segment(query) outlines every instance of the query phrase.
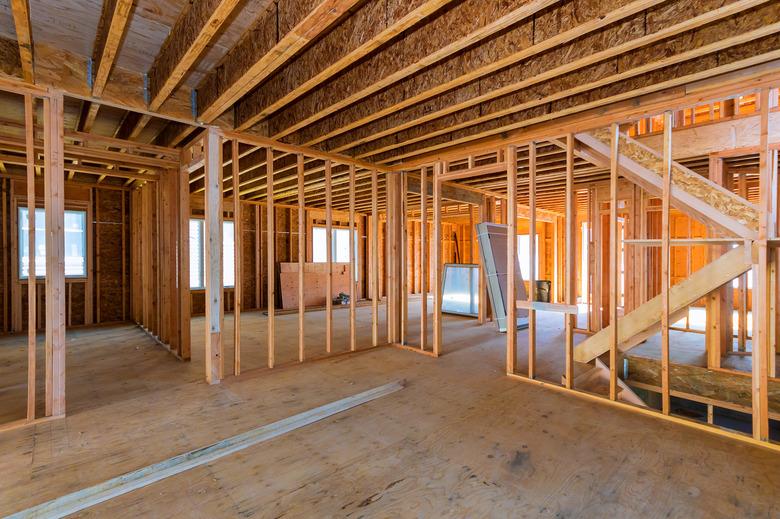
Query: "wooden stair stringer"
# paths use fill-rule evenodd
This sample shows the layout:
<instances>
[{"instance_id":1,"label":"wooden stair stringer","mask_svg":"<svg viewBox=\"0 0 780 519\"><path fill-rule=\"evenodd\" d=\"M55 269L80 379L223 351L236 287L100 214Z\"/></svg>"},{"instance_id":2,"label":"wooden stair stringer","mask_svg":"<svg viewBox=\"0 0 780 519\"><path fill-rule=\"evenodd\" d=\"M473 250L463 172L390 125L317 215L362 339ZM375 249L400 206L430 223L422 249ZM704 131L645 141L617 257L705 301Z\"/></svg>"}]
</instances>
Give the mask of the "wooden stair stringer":
<instances>
[{"instance_id":1,"label":"wooden stair stringer","mask_svg":"<svg viewBox=\"0 0 780 519\"><path fill-rule=\"evenodd\" d=\"M695 272L685 280L672 286L669 293L670 305L670 314L675 315L709 293L734 279L752 268L752 251L747 251L745 244L732 249ZM659 325L662 308L662 296L658 295L622 317L618 319L618 345L622 352L639 343L637 336L648 337L648 329ZM610 350L611 325L602 329L576 346L574 350L574 361L582 363L588 363Z\"/></svg>"},{"instance_id":2,"label":"wooden stair stringer","mask_svg":"<svg viewBox=\"0 0 780 519\"><path fill-rule=\"evenodd\" d=\"M759 210L754 204L676 162L673 162L673 178L670 203L676 208L693 216L704 223L728 234L751 240L757 239ZM657 152L621 133L620 143L619 170L621 175L635 183L654 196L661 196L663 188L660 169L661 157ZM594 132L577 133L575 137L578 143L574 153L599 167L610 168L610 154L609 131L599 130Z\"/></svg>"}]
</instances>

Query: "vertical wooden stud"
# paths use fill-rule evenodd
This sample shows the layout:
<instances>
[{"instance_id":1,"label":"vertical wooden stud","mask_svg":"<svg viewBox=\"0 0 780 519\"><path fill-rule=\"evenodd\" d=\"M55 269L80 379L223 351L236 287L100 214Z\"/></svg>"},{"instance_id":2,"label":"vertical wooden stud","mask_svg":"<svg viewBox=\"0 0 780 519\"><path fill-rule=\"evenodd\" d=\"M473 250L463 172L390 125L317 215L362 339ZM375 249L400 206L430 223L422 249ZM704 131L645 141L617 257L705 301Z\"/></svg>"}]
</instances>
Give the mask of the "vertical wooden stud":
<instances>
[{"instance_id":1,"label":"vertical wooden stud","mask_svg":"<svg viewBox=\"0 0 780 519\"><path fill-rule=\"evenodd\" d=\"M298 338L299 362L305 361L305 334L304 330L305 320L305 292L304 288L305 284L305 271L306 241L305 228L306 224L305 209L304 158L303 154L298 154L297 157L298 194L298 264Z\"/></svg>"},{"instance_id":2,"label":"vertical wooden stud","mask_svg":"<svg viewBox=\"0 0 780 519\"><path fill-rule=\"evenodd\" d=\"M350 249L349 256L349 335L350 351L356 351L357 347L356 336L356 298L357 294L355 276L356 276L355 231L355 165L350 163L349 170L349 247Z\"/></svg>"},{"instance_id":3,"label":"vertical wooden stud","mask_svg":"<svg viewBox=\"0 0 780 519\"><path fill-rule=\"evenodd\" d=\"M241 371L241 330L240 321L243 295L242 278L242 227L242 220L240 199L239 164L239 142L234 138L231 142L233 211L234 221L234 341L234 375L238 376Z\"/></svg>"},{"instance_id":4,"label":"vertical wooden stud","mask_svg":"<svg viewBox=\"0 0 780 519\"><path fill-rule=\"evenodd\" d=\"M25 114L25 137L27 192L28 224L29 229L28 234L29 245L28 250L28 358L27 385L27 421L35 420L36 386L36 371L37 299L35 232L36 221L35 214L36 207L35 176L34 125L33 117L34 111L33 98L27 93L24 98Z\"/></svg>"},{"instance_id":5,"label":"vertical wooden stud","mask_svg":"<svg viewBox=\"0 0 780 519\"><path fill-rule=\"evenodd\" d=\"M536 191L537 155L535 142L531 141L528 145L529 149L528 165L529 177L529 231L528 235L530 264L528 276L529 280L529 286L528 297L529 301L535 301L536 297L536 279L537 275L536 268ZM528 310L528 378L535 378L536 374L536 312L533 308Z\"/></svg>"},{"instance_id":6,"label":"vertical wooden stud","mask_svg":"<svg viewBox=\"0 0 780 519\"><path fill-rule=\"evenodd\" d=\"M427 176L428 166L421 167L420 194L421 197L420 202L421 220L420 231L420 264L421 288L420 341L420 349L425 351L427 344L428 322L427 308L428 280L428 221L427 212L428 208L427 195L428 192L427 187L428 183Z\"/></svg>"},{"instance_id":7,"label":"vertical wooden stud","mask_svg":"<svg viewBox=\"0 0 780 519\"><path fill-rule=\"evenodd\" d=\"M273 148L269 147L266 150L266 158L267 190L266 197L267 219L267 310L268 317L267 332L268 364L268 368L273 368L275 364L275 307L276 299L275 276L275 267L276 263L275 252L275 225L276 221L275 216L274 191L273 181L274 177L274 165Z\"/></svg>"},{"instance_id":8,"label":"vertical wooden stud","mask_svg":"<svg viewBox=\"0 0 780 519\"><path fill-rule=\"evenodd\" d=\"M576 253L575 249L576 237L576 199L574 191L574 138L573 134L567 134L566 159L565 216L566 220L565 239L565 303L571 305L576 304L576 270L575 259ZM576 325L576 317L565 313L564 317L565 325L565 386L572 390L574 381L574 363L573 359L574 351L574 329Z\"/></svg>"},{"instance_id":9,"label":"vertical wooden stud","mask_svg":"<svg viewBox=\"0 0 780 519\"><path fill-rule=\"evenodd\" d=\"M205 253L204 262L206 310L205 355L206 378L209 384L218 384L223 377L223 349L222 332L223 322L222 317L223 295L222 262L223 225L222 178L222 139L217 129L210 127L205 132L204 154L205 194Z\"/></svg>"},{"instance_id":10,"label":"vertical wooden stud","mask_svg":"<svg viewBox=\"0 0 780 519\"><path fill-rule=\"evenodd\" d=\"M379 282L380 284L379 271L379 247L378 243L379 225L378 198L378 175L376 170L371 170L371 177L372 194L371 207L371 223L372 227L371 240L371 270L370 268L372 283L372 346L378 346L379 342L378 335L378 308L380 295Z\"/></svg>"},{"instance_id":11,"label":"vertical wooden stud","mask_svg":"<svg viewBox=\"0 0 780 519\"><path fill-rule=\"evenodd\" d=\"M507 224L507 247L506 270L507 274L506 295L506 369L508 374L514 374L516 370L517 340L516 297L516 282L515 267L517 260L517 148L510 145L506 151L507 185L507 199L503 205L506 209L504 220Z\"/></svg>"},{"instance_id":12,"label":"vertical wooden stud","mask_svg":"<svg viewBox=\"0 0 780 519\"><path fill-rule=\"evenodd\" d=\"M330 160L326 160L325 165L326 216L326 299L326 352L331 354L332 348L332 331L333 307L332 309L333 298L332 294L333 288L332 227L332 168Z\"/></svg>"},{"instance_id":13,"label":"vertical wooden stud","mask_svg":"<svg viewBox=\"0 0 780 519\"><path fill-rule=\"evenodd\" d=\"M433 214L434 218L433 231L433 242L434 288L433 341L433 351L436 356L440 354L442 347L442 260L442 255L441 238L442 240L441 202L442 202L440 177L443 166L443 162L437 162L434 164L433 177Z\"/></svg>"},{"instance_id":14,"label":"vertical wooden stud","mask_svg":"<svg viewBox=\"0 0 780 519\"><path fill-rule=\"evenodd\" d=\"M664 113L663 153L662 173L663 177L662 204L662 216L661 285L662 306L661 321L661 347L662 351L661 370L662 402L662 413L668 415L670 411L670 346L669 342L670 310L669 292L670 288L670 208L672 177L672 112L668 111Z\"/></svg>"},{"instance_id":15,"label":"vertical wooden stud","mask_svg":"<svg viewBox=\"0 0 780 519\"><path fill-rule=\"evenodd\" d=\"M619 126L616 122L611 125L610 204L610 213L609 272L609 296L610 334L610 358L609 396L611 400L617 400L617 373L618 351L618 327L617 316L618 294L619 290L618 281L618 223L617 219L619 143L620 135Z\"/></svg>"}]
</instances>

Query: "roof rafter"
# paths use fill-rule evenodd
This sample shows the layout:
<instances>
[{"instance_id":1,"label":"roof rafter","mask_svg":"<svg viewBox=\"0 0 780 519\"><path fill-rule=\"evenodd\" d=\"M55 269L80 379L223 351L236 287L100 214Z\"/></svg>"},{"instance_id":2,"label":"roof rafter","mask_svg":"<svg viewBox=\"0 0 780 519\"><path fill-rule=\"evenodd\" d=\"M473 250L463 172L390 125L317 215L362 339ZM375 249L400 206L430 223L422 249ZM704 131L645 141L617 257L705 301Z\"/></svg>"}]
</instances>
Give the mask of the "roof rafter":
<instances>
[{"instance_id":1,"label":"roof rafter","mask_svg":"<svg viewBox=\"0 0 780 519\"><path fill-rule=\"evenodd\" d=\"M104 0L102 12L93 50L93 58L95 66L95 75L93 80L92 95L100 98L107 83L127 27L134 4L133 0Z\"/></svg>"},{"instance_id":2,"label":"roof rafter","mask_svg":"<svg viewBox=\"0 0 780 519\"><path fill-rule=\"evenodd\" d=\"M23 79L30 83L35 83L34 69L33 42L30 18L30 12L28 0L10 0L21 61Z\"/></svg>"}]
</instances>

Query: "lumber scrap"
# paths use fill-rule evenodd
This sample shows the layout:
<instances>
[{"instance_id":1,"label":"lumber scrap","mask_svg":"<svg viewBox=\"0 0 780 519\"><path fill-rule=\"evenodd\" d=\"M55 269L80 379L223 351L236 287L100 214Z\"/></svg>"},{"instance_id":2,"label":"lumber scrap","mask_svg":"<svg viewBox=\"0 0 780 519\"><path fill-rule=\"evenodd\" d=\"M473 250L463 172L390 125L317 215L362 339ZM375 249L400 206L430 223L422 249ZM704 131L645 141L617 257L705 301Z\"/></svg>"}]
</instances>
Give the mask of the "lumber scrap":
<instances>
[{"instance_id":1,"label":"lumber scrap","mask_svg":"<svg viewBox=\"0 0 780 519\"><path fill-rule=\"evenodd\" d=\"M324 405L242 433L119 476L99 484L63 496L11 515L8 519L18 519L40 517L61 518L191 469L205 465L219 459L349 410L369 402L396 392L404 388L404 381L395 381Z\"/></svg>"}]
</instances>

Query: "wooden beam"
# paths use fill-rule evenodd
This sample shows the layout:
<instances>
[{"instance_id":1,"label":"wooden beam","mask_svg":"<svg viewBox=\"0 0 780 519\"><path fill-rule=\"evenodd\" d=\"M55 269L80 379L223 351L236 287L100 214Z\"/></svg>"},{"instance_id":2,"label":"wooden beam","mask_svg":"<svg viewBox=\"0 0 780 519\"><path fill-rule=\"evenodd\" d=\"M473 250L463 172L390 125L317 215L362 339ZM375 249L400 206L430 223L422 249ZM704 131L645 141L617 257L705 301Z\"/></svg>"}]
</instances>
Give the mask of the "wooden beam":
<instances>
[{"instance_id":1,"label":"wooden beam","mask_svg":"<svg viewBox=\"0 0 780 519\"><path fill-rule=\"evenodd\" d=\"M515 266L517 262L517 218L516 214L517 192L517 150L515 146L508 146L506 150L507 178L507 246L506 269L507 276L506 291L506 372L513 375L516 371L517 341L516 282L517 284Z\"/></svg>"},{"instance_id":2,"label":"wooden beam","mask_svg":"<svg viewBox=\"0 0 780 519\"><path fill-rule=\"evenodd\" d=\"M177 20L165 42L158 53L153 64L148 72L150 101L149 110L157 111L189 72L239 4L241 0L205 0L190 3Z\"/></svg>"},{"instance_id":3,"label":"wooden beam","mask_svg":"<svg viewBox=\"0 0 780 519\"><path fill-rule=\"evenodd\" d=\"M223 290L222 265L223 206L222 185L222 140L216 128L209 128L203 136L204 142L203 149L205 157L204 162L206 179L205 210L205 247L204 268L206 325L205 330L205 361L206 379L209 384L218 384L223 377L223 339L222 335L223 321L222 312Z\"/></svg>"},{"instance_id":4,"label":"wooden beam","mask_svg":"<svg viewBox=\"0 0 780 519\"><path fill-rule=\"evenodd\" d=\"M12 12L22 68L22 76L25 81L29 83L35 83L34 62L34 50L28 0L10 0L10 4Z\"/></svg>"},{"instance_id":5,"label":"wooden beam","mask_svg":"<svg viewBox=\"0 0 780 519\"><path fill-rule=\"evenodd\" d=\"M349 294L350 298L349 307L349 342L351 351L356 351L357 347L356 328L356 298L357 294L355 277L357 272L356 257L356 248L355 235L356 231L355 220L355 164L349 166L349 272Z\"/></svg>"},{"instance_id":6,"label":"wooden beam","mask_svg":"<svg viewBox=\"0 0 780 519\"><path fill-rule=\"evenodd\" d=\"M673 115L671 111L666 111L664 115L664 128L662 174L663 176L661 229L662 237L661 264L661 296L662 300L661 327L661 347L662 353L661 370L662 392L662 412L667 416L670 412L670 345L669 338L670 316L670 237L671 233L670 224L671 191L672 183L672 137Z\"/></svg>"},{"instance_id":7,"label":"wooden beam","mask_svg":"<svg viewBox=\"0 0 780 519\"><path fill-rule=\"evenodd\" d=\"M61 94L57 94L43 100L44 130L44 196L46 239L46 274L45 287L46 299L45 386L45 416L65 416L65 364L66 360L65 323L64 232L64 148L63 144L64 128L64 102Z\"/></svg>"},{"instance_id":8,"label":"wooden beam","mask_svg":"<svg viewBox=\"0 0 780 519\"><path fill-rule=\"evenodd\" d=\"M114 65L131 16L134 0L104 0L102 13L95 41L93 52L94 68L95 72L92 87L92 96L101 97L108 81L112 69Z\"/></svg>"},{"instance_id":9,"label":"wooden beam","mask_svg":"<svg viewBox=\"0 0 780 519\"><path fill-rule=\"evenodd\" d=\"M238 158L239 152L239 143L235 140L231 140L233 203L234 238L234 322L233 326L234 356L234 375L238 376L241 372L241 315L243 292L242 264L243 260L242 247L243 238L242 234L243 228L241 210L241 201L238 188L239 174L238 176L239 162Z\"/></svg>"},{"instance_id":10,"label":"wooden beam","mask_svg":"<svg viewBox=\"0 0 780 519\"><path fill-rule=\"evenodd\" d=\"M326 32L347 12L357 4L359 0L322 0L311 8L306 7L312 3L301 0L294 0L277 5L275 1L227 54L219 67L212 71L198 86L198 116L201 121L211 122L228 109L242 97L288 62L296 53ZM285 34L276 36L281 17L291 18L289 31ZM285 9L283 14L277 9Z\"/></svg>"},{"instance_id":11,"label":"wooden beam","mask_svg":"<svg viewBox=\"0 0 780 519\"><path fill-rule=\"evenodd\" d=\"M421 278L421 302L420 325L420 349L426 351L428 331L428 306L427 302L429 277L428 235L428 194L425 192L420 195L420 217L421 221L420 232L420 247L419 270ZM427 177L428 167L421 167L420 180L421 185L427 185Z\"/></svg>"},{"instance_id":12,"label":"wooden beam","mask_svg":"<svg viewBox=\"0 0 780 519\"><path fill-rule=\"evenodd\" d=\"M275 249L276 245L275 224L276 223L274 201L274 187L273 183L274 173L274 153L273 148L269 147L266 150L266 173L268 179L266 197L267 221L267 289L267 337L268 359L268 367L273 369L275 362L275 311L276 299L275 280L276 266Z\"/></svg>"}]
</instances>

